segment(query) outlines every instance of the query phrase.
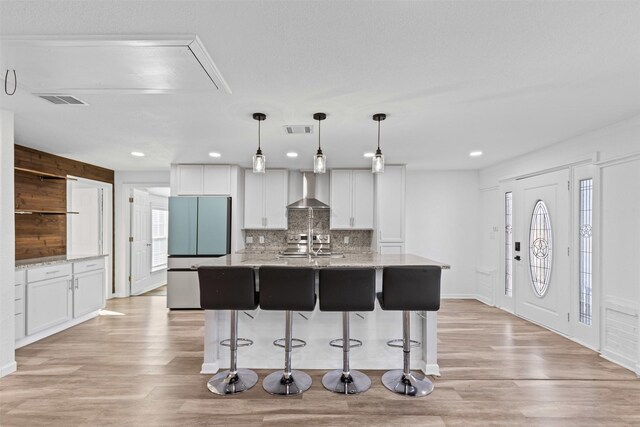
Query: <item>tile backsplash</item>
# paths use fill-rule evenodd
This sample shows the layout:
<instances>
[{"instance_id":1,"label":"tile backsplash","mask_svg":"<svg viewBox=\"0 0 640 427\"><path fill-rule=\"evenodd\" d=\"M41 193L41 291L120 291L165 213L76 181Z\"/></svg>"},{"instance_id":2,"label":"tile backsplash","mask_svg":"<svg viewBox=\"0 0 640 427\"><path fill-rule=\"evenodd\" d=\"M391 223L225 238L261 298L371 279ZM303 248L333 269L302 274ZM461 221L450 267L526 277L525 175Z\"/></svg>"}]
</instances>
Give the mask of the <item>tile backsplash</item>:
<instances>
[{"instance_id":1,"label":"tile backsplash","mask_svg":"<svg viewBox=\"0 0 640 427\"><path fill-rule=\"evenodd\" d=\"M299 234L306 234L308 225L308 211L301 209L292 209L288 211L288 230L244 230L245 236L245 247L246 251L278 251L283 250L286 246L286 236L288 233ZM313 212L314 220L314 233L319 234L330 234L332 239L332 250L337 252L354 253L371 252L372 230L330 230L330 210L316 210ZM247 243L247 237L252 238L252 243ZM260 237L263 237L265 243L260 243ZM346 237L348 237L349 243L344 243Z\"/></svg>"}]
</instances>

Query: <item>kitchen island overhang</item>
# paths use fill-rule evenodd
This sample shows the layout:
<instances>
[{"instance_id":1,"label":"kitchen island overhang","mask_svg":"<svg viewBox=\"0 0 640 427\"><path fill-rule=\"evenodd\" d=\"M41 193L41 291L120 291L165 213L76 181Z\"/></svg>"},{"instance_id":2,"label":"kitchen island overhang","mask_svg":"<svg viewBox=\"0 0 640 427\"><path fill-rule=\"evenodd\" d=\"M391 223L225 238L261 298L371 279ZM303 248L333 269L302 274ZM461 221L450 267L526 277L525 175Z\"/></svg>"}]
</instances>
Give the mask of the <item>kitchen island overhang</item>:
<instances>
[{"instance_id":1,"label":"kitchen island overhang","mask_svg":"<svg viewBox=\"0 0 640 427\"><path fill-rule=\"evenodd\" d=\"M318 270L327 267L370 267L376 269L376 291L380 292L382 288L382 268L389 266L437 266L443 269L450 269L449 265L412 254L386 255L373 253L365 254L347 254L342 258L319 257L315 258L282 258L273 253L256 254L244 253L227 255L207 262L207 266L246 266L258 269L263 266L310 267ZM377 304L375 311L362 313L352 312L351 336L363 341L363 346L351 349L351 364L354 369L395 369L402 364L402 350L387 346L386 341L402 337L402 311L383 311ZM314 312L301 312L294 315L293 336L305 340L308 345L293 351L294 365L299 369L313 369L330 370L341 366L342 350L328 345L330 341L341 336L341 313L320 311L317 304ZM239 318L240 336L253 340L254 346L241 348L238 353L238 365L254 369L279 369L282 363L282 353L273 345L273 341L284 336L284 312L258 310L241 312ZM414 312L411 317L412 339L421 342L420 346L412 349L412 365L427 375L440 375L437 359L437 312ZM201 373L212 374L227 367L229 362L229 351L218 343L229 336L229 311L205 310L204 355ZM257 282L259 287L259 269Z\"/></svg>"}]
</instances>

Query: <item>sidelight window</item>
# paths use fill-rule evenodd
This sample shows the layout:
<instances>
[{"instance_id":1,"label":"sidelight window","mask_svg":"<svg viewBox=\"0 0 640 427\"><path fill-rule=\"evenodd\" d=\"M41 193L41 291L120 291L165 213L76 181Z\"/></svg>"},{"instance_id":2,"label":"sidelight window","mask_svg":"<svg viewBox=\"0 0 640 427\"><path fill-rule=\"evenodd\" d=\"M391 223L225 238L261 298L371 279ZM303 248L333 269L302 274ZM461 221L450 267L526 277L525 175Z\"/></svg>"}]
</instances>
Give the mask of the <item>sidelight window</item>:
<instances>
[{"instance_id":1,"label":"sidelight window","mask_svg":"<svg viewBox=\"0 0 640 427\"><path fill-rule=\"evenodd\" d=\"M160 209L152 208L151 212L152 228L152 267L151 271L155 271L163 269L167 267L168 230L168 211L165 209Z\"/></svg>"},{"instance_id":2,"label":"sidelight window","mask_svg":"<svg viewBox=\"0 0 640 427\"><path fill-rule=\"evenodd\" d=\"M552 241L552 230L550 218L548 210L545 204L542 200L538 200L534 207L531 218L529 240L529 262L532 284L534 292L538 297L543 297L548 290L551 274L553 250Z\"/></svg>"},{"instance_id":3,"label":"sidelight window","mask_svg":"<svg viewBox=\"0 0 640 427\"><path fill-rule=\"evenodd\" d=\"M512 220L513 216L512 207L512 192L506 192L505 195L504 209L505 221L504 251L505 257L504 259L505 263L505 276L504 274L505 285L504 292L506 296L511 297L512 295L513 279L513 262L512 251L513 237L512 228L513 224Z\"/></svg>"},{"instance_id":4,"label":"sidelight window","mask_svg":"<svg viewBox=\"0 0 640 427\"><path fill-rule=\"evenodd\" d=\"M579 286L580 304L579 321L584 324L588 325L592 325L592 234L593 180L591 179L580 180L579 211Z\"/></svg>"}]
</instances>

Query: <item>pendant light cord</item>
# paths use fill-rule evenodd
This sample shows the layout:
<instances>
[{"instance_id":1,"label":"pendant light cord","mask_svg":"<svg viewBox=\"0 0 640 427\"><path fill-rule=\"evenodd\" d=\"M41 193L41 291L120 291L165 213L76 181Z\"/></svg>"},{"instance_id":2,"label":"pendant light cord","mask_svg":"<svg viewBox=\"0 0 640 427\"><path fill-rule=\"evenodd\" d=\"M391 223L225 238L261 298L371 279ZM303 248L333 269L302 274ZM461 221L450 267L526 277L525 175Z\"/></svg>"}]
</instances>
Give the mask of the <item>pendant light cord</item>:
<instances>
[{"instance_id":1,"label":"pendant light cord","mask_svg":"<svg viewBox=\"0 0 640 427\"><path fill-rule=\"evenodd\" d=\"M380 119L376 120L378 121L378 147L377 147L379 152L380 149Z\"/></svg>"},{"instance_id":2,"label":"pendant light cord","mask_svg":"<svg viewBox=\"0 0 640 427\"><path fill-rule=\"evenodd\" d=\"M319 146L318 150L321 150L321 144L320 146L321 141L321 137L320 139L321 133L321 121L322 120L318 119L318 138Z\"/></svg>"},{"instance_id":3,"label":"pendant light cord","mask_svg":"<svg viewBox=\"0 0 640 427\"><path fill-rule=\"evenodd\" d=\"M261 121L263 121L259 119L258 122L259 123L258 130L258 140L259 144L258 147L258 151L262 150L261 149L260 145L261 143L261 138L260 140L261 134Z\"/></svg>"}]
</instances>

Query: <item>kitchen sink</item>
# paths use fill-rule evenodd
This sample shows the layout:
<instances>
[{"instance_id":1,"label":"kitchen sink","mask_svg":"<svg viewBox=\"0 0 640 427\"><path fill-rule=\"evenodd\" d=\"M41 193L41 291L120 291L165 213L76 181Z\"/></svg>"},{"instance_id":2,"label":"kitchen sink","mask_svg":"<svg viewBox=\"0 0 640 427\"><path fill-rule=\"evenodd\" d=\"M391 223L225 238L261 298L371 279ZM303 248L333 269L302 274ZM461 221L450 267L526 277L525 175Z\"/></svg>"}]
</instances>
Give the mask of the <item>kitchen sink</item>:
<instances>
[{"instance_id":1,"label":"kitchen sink","mask_svg":"<svg viewBox=\"0 0 640 427\"><path fill-rule=\"evenodd\" d=\"M282 252L278 254L278 258L307 258L309 254L300 252ZM344 258L344 254L337 252L333 252L331 253L320 253L316 255L314 254L311 255L312 258Z\"/></svg>"}]
</instances>

